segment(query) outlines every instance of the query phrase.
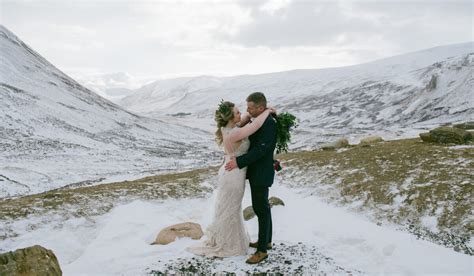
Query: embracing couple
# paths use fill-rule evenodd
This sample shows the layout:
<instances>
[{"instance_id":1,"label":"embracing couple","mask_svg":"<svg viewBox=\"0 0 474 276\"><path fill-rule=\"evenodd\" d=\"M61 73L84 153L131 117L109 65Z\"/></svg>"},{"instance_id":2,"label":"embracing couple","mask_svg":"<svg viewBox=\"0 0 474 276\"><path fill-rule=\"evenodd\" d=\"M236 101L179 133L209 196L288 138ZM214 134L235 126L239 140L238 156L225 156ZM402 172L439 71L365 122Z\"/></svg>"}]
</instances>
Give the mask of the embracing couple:
<instances>
[{"instance_id":1,"label":"embracing couple","mask_svg":"<svg viewBox=\"0 0 474 276\"><path fill-rule=\"evenodd\" d=\"M217 123L216 140L218 144L224 148L225 161L218 174L218 186L213 219L206 231L206 240L201 244L189 247L188 251L200 255L212 257L225 257L241 255L246 255L249 247L256 248L256 252L245 261L250 264L255 264L265 260L268 256L267 250L272 248L272 224L271 211L268 198L269 194L269 188L273 183L274 176L273 153L275 149L277 133L276 122L270 114L277 111L273 108L267 108L267 102L264 94L260 92L254 92L247 97L247 114L241 117L239 110L232 102L221 102L215 113L215 119ZM242 211L242 199L245 191L245 179L249 179L251 190L252 206L258 219L258 241L250 243L250 238L244 223Z\"/></svg>"}]
</instances>

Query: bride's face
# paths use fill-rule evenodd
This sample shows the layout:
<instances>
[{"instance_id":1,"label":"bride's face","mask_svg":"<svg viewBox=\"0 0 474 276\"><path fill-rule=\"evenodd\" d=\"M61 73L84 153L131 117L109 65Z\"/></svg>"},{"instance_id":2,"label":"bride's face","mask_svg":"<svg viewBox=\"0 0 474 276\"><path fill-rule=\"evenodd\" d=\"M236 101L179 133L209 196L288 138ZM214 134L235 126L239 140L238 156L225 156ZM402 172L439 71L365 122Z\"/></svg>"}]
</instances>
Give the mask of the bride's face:
<instances>
[{"instance_id":1,"label":"bride's face","mask_svg":"<svg viewBox=\"0 0 474 276\"><path fill-rule=\"evenodd\" d=\"M240 122L241 120L241 114L238 108L236 107L234 107L233 111L234 115L233 122L236 123Z\"/></svg>"}]
</instances>

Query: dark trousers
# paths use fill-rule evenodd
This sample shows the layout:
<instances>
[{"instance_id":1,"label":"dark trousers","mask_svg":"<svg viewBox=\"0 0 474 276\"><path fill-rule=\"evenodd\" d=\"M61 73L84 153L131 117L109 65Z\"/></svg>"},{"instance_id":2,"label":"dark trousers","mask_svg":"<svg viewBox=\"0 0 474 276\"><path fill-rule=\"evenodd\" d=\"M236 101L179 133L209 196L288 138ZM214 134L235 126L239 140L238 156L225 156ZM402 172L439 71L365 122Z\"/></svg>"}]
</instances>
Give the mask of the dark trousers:
<instances>
[{"instance_id":1,"label":"dark trousers","mask_svg":"<svg viewBox=\"0 0 474 276\"><path fill-rule=\"evenodd\" d=\"M257 250L263 252L267 252L267 244L272 241L272 224L271 211L268 199L269 191L269 187L251 187L252 205L254 211L258 219L259 228L258 235L258 246Z\"/></svg>"}]
</instances>

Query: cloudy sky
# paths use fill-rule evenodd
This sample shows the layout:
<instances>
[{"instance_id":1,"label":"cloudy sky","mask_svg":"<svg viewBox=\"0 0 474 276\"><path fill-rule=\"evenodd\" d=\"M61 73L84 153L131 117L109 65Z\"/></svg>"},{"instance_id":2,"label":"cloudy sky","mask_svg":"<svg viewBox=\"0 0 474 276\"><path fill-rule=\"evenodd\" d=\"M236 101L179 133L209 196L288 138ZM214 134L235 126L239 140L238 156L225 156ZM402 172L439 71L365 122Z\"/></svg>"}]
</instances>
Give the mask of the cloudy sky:
<instances>
[{"instance_id":1,"label":"cloudy sky","mask_svg":"<svg viewBox=\"0 0 474 276\"><path fill-rule=\"evenodd\" d=\"M198 1L161 0L155 1L95 0L28 0L0 0L1 5L0 22L58 67L75 78L93 75L124 72L145 78L161 78L204 74L222 76L282 71L294 69L331 67L357 64L399 54L442 45L473 41L473 5L471 0L418 0L412 1L394 0L326 0L244 0Z\"/></svg>"}]
</instances>

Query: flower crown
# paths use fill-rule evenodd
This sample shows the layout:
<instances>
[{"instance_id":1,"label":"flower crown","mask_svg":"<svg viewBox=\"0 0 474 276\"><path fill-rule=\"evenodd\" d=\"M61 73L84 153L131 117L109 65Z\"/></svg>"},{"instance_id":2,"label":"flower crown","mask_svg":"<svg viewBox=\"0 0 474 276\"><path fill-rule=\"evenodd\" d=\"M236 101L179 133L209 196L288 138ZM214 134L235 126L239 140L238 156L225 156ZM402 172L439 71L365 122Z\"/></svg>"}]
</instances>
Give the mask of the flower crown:
<instances>
[{"instance_id":1,"label":"flower crown","mask_svg":"<svg viewBox=\"0 0 474 276\"><path fill-rule=\"evenodd\" d=\"M222 99L221 100L221 101L218 107L218 111L223 115L229 114L231 111L231 110L228 104Z\"/></svg>"}]
</instances>

